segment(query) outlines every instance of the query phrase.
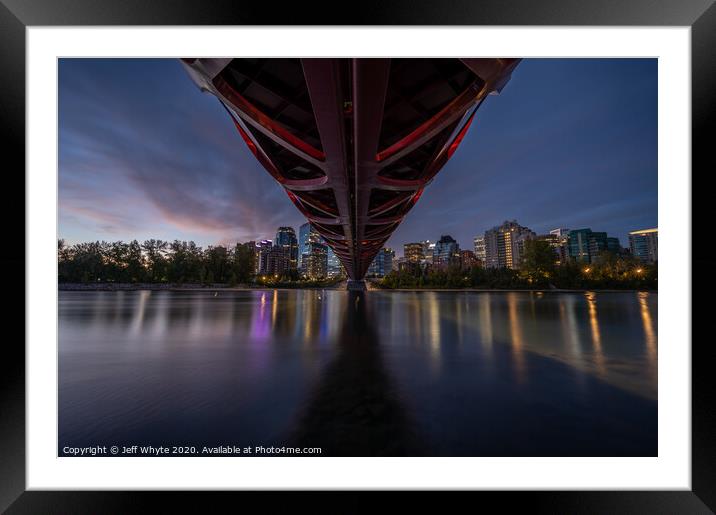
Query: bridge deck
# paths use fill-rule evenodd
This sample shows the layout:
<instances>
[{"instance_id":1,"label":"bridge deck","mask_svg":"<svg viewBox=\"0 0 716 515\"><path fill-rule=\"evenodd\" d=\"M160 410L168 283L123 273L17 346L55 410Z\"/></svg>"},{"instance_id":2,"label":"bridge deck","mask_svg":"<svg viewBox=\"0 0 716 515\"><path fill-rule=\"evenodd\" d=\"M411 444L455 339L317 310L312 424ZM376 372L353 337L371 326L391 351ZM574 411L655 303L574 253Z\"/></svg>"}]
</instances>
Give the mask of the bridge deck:
<instances>
[{"instance_id":1,"label":"bridge deck","mask_svg":"<svg viewBox=\"0 0 716 515\"><path fill-rule=\"evenodd\" d=\"M182 59L184 65L199 87L217 96L232 118L238 131L255 157L286 190L290 199L325 239L340 259L351 279L361 280L376 254L420 197L425 187L454 153L468 129L478 107L488 94L500 92L519 59L458 59L436 58L408 59L351 59L243 58L239 59Z\"/></svg>"}]
</instances>

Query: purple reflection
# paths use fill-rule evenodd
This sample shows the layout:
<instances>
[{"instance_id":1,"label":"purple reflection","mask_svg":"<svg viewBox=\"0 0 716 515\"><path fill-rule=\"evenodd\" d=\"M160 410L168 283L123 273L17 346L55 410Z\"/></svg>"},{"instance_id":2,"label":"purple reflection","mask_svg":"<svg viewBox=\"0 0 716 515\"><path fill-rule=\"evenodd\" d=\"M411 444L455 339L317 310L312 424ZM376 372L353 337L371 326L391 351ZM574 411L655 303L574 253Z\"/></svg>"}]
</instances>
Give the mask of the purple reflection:
<instances>
[{"instance_id":1,"label":"purple reflection","mask_svg":"<svg viewBox=\"0 0 716 515\"><path fill-rule=\"evenodd\" d=\"M259 309L252 310L252 320L251 325L250 340L255 343L264 342L269 339L271 332L271 322L267 310L267 305L268 301L266 292L256 292L259 299Z\"/></svg>"}]
</instances>

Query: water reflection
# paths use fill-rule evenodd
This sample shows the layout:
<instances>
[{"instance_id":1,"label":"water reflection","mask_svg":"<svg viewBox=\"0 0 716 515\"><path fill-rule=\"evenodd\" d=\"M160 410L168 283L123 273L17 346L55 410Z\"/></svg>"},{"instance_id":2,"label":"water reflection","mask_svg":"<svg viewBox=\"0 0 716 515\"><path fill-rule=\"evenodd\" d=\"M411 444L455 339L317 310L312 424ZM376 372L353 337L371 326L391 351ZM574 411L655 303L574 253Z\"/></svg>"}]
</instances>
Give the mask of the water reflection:
<instances>
[{"instance_id":1,"label":"water reflection","mask_svg":"<svg viewBox=\"0 0 716 515\"><path fill-rule=\"evenodd\" d=\"M565 340L568 344L569 353L571 358L578 360L581 356L580 328L577 319L577 297L568 294L560 303L560 309L561 313L566 313L566 331L564 332Z\"/></svg>"},{"instance_id":2,"label":"water reflection","mask_svg":"<svg viewBox=\"0 0 716 515\"><path fill-rule=\"evenodd\" d=\"M524 383L526 379L526 370L523 352L524 343L522 333L522 326L518 317L517 306L518 298L515 292L508 293L509 321L509 325L510 331L512 352L515 365L516 377L520 383Z\"/></svg>"},{"instance_id":3,"label":"water reflection","mask_svg":"<svg viewBox=\"0 0 716 515\"><path fill-rule=\"evenodd\" d=\"M318 446L323 448L323 455L352 456L412 456L424 454L427 449L425 442L421 443L415 431L416 426L410 419L401 403L389 376L384 367L380 342L372 324L372 318L366 315L368 300L363 292L350 292L343 319L343 324L335 356L326 368L303 408L289 438L289 445L301 447Z\"/></svg>"},{"instance_id":4,"label":"water reflection","mask_svg":"<svg viewBox=\"0 0 716 515\"><path fill-rule=\"evenodd\" d=\"M440 363L441 339L441 328L440 309L438 305L437 296L436 292L429 292L427 301L429 326L428 330L433 368L433 372L438 371Z\"/></svg>"},{"instance_id":5,"label":"water reflection","mask_svg":"<svg viewBox=\"0 0 716 515\"><path fill-rule=\"evenodd\" d=\"M597 307L596 294L592 292L588 292L585 294L588 304L588 311L593 347L593 352L597 370L600 375L606 375L606 370L602 347L601 338L597 313Z\"/></svg>"},{"instance_id":6,"label":"water reflection","mask_svg":"<svg viewBox=\"0 0 716 515\"><path fill-rule=\"evenodd\" d=\"M151 291L140 291L139 294L139 300L136 307L134 317L130 327L130 333L136 337L141 331L144 319L147 301L151 294Z\"/></svg>"},{"instance_id":7,"label":"water reflection","mask_svg":"<svg viewBox=\"0 0 716 515\"><path fill-rule=\"evenodd\" d=\"M479 306L479 321L480 339L484 348L485 354L489 356L491 348L493 344L493 334L491 310L490 311L491 301L490 293L486 293L478 298Z\"/></svg>"},{"instance_id":8,"label":"water reflection","mask_svg":"<svg viewBox=\"0 0 716 515\"><path fill-rule=\"evenodd\" d=\"M369 292L361 296L342 291L299 290L218 291L59 292L59 363L60 441L79 445L190 442L284 445L292 441L325 447L327 455L394 455L417 454L467 455L652 455L656 448L657 337L657 293L566 293Z\"/></svg>"},{"instance_id":9,"label":"water reflection","mask_svg":"<svg viewBox=\"0 0 716 515\"><path fill-rule=\"evenodd\" d=\"M641 318L643 323L650 374L655 378L657 373L657 341L656 332L653 324L649 306L649 298L650 294L647 292L638 292L637 294L639 301Z\"/></svg>"}]
</instances>

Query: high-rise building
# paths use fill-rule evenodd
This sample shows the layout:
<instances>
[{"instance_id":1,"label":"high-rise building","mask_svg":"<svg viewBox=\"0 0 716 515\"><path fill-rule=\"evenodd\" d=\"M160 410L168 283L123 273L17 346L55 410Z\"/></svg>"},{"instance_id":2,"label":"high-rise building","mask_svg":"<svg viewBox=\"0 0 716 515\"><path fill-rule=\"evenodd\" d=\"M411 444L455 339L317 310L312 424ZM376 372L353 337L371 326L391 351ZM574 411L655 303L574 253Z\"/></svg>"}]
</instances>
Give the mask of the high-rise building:
<instances>
[{"instance_id":1,"label":"high-rise building","mask_svg":"<svg viewBox=\"0 0 716 515\"><path fill-rule=\"evenodd\" d=\"M287 257L289 270L296 270L298 263L298 241L294 229L291 227L279 227L274 242L274 246L278 247L283 250Z\"/></svg>"},{"instance_id":2,"label":"high-rise building","mask_svg":"<svg viewBox=\"0 0 716 515\"><path fill-rule=\"evenodd\" d=\"M326 276L330 277L334 277L345 274L345 270L340 260L331 247L327 245L326 241L310 223L305 223L299 228L298 245L298 253L297 266L299 271L304 275L308 275L306 263L303 262L303 256L310 253L311 244L316 243L324 244L327 248L327 252Z\"/></svg>"},{"instance_id":3,"label":"high-rise building","mask_svg":"<svg viewBox=\"0 0 716 515\"><path fill-rule=\"evenodd\" d=\"M648 229L629 232L629 245L631 250L631 254L636 258L646 263L654 263L658 261L658 228Z\"/></svg>"},{"instance_id":4,"label":"high-rise building","mask_svg":"<svg viewBox=\"0 0 716 515\"><path fill-rule=\"evenodd\" d=\"M512 221L506 221L501 225L486 231L484 236L486 257L485 260L485 266L491 268L502 268L519 269L524 251L524 245L525 241L536 238L536 234L528 228L520 225L514 220Z\"/></svg>"},{"instance_id":5,"label":"high-rise building","mask_svg":"<svg viewBox=\"0 0 716 515\"><path fill-rule=\"evenodd\" d=\"M484 236L479 236L474 238L474 252L476 259L477 259L484 263L486 258L485 240Z\"/></svg>"},{"instance_id":6,"label":"high-rise building","mask_svg":"<svg viewBox=\"0 0 716 515\"><path fill-rule=\"evenodd\" d=\"M586 229L569 230L567 244L568 256L577 261L585 263L592 263L601 253L606 251L618 254L621 248L618 238L608 237L606 232L596 232L586 227Z\"/></svg>"},{"instance_id":7,"label":"high-rise building","mask_svg":"<svg viewBox=\"0 0 716 515\"><path fill-rule=\"evenodd\" d=\"M404 257L406 262L412 263L416 263L421 264L425 259L425 250L423 242L416 242L414 243L408 243L404 244Z\"/></svg>"},{"instance_id":8,"label":"high-rise building","mask_svg":"<svg viewBox=\"0 0 716 515\"><path fill-rule=\"evenodd\" d=\"M310 245L313 243L322 243L323 239L314 227L309 223L305 223L299 228L298 247L298 268L301 273L305 275L307 272L306 263L303 262L303 256L310 253Z\"/></svg>"},{"instance_id":9,"label":"high-rise building","mask_svg":"<svg viewBox=\"0 0 716 515\"><path fill-rule=\"evenodd\" d=\"M420 266L416 262L411 263L407 261L405 257L402 257L397 257L393 260L392 267L392 271L400 271L404 270L410 266Z\"/></svg>"},{"instance_id":10,"label":"high-rise building","mask_svg":"<svg viewBox=\"0 0 716 515\"><path fill-rule=\"evenodd\" d=\"M568 254L567 245L568 237L567 234L569 233L562 229L552 230L549 234L540 235L536 237L536 239L548 242L550 246L553 250L555 255L555 264L559 265L564 264L567 260Z\"/></svg>"},{"instance_id":11,"label":"high-rise building","mask_svg":"<svg viewBox=\"0 0 716 515\"><path fill-rule=\"evenodd\" d=\"M422 241L423 247L423 253L424 257L423 260L422 265L428 265L433 264L433 257L434 251L436 244L428 240Z\"/></svg>"},{"instance_id":12,"label":"high-rise building","mask_svg":"<svg viewBox=\"0 0 716 515\"><path fill-rule=\"evenodd\" d=\"M590 239L592 231L588 228L586 229L570 230L568 238L568 253L569 257L577 261L588 263L591 263L590 254Z\"/></svg>"},{"instance_id":13,"label":"high-rise building","mask_svg":"<svg viewBox=\"0 0 716 515\"><path fill-rule=\"evenodd\" d=\"M480 264L480 260L477 259L475 253L470 250L460 250L460 260L461 268L465 269L469 269Z\"/></svg>"},{"instance_id":14,"label":"high-rise building","mask_svg":"<svg viewBox=\"0 0 716 515\"><path fill-rule=\"evenodd\" d=\"M376 256L369 266L367 273L368 276L383 277L392 271L392 266L394 254L393 250L389 248L384 248L379 250Z\"/></svg>"},{"instance_id":15,"label":"high-rise building","mask_svg":"<svg viewBox=\"0 0 716 515\"><path fill-rule=\"evenodd\" d=\"M616 237L607 237L606 242L606 250L616 255L621 254L622 247L618 238Z\"/></svg>"},{"instance_id":16,"label":"high-rise building","mask_svg":"<svg viewBox=\"0 0 716 515\"><path fill-rule=\"evenodd\" d=\"M260 267L262 275L282 276L288 273L290 269L290 259L285 250L279 246L273 246L262 251L260 255Z\"/></svg>"},{"instance_id":17,"label":"high-rise building","mask_svg":"<svg viewBox=\"0 0 716 515\"><path fill-rule=\"evenodd\" d=\"M268 264L267 256L268 252L272 249L274 243L270 240L263 240L258 242L256 246L256 258L255 265L256 273L260 275L265 275L269 273L267 270L267 262Z\"/></svg>"},{"instance_id":18,"label":"high-rise building","mask_svg":"<svg viewBox=\"0 0 716 515\"><path fill-rule=\"evenodd\" d=\"M327 246L327 273L328 277L334 277L345 274L344 268L340 261L338 257L330 246ZM322 242L326 242L322 238Z\"/></svg>"},{"instance_id":19,"label":"high-rise building","mask_svg":"<svg viewBox=\"0 0 716 515\"><path fill-rule=\"evenodd\" d=\"M328 262L327 264L328 245L317 242L311 242L309 245L308 252L303 255L303 262L306 271L305 273L308 278L312 280L318 280L325 279L327 275Z\"/></svg>"},{"instance_id":20,"label":"high-rise building","mask_svg":"<svg viewBox=\"0 0 716 515\"><path fill-rule=\"evenodd\" d=\"M549 234L554 236L561 237L567 237L569 232L569 229L565 228L559 228L551 230Z\"/></svg>"},{"instance_id":21,"label":"high-rise building","mask_svg":"<svg viewBox=\"0 0 716 515\"><path fill-rule=\"evenodd\" d=\"M304 274L305 268L303 261L303 256L308 253L308 239L310 232L310 223L306 223L299 226L298 243L298 257L297 262L299 271L303 272Z\"/></svg>"},{"instance_id":22,"label":"high-rise building","mask_svg":"<svg viewBox=\"0 0 716 515\"><path fill-rule=\"evenodd\" d=\"M439 241L435 245L433 252L433 266L446 267L452 265L459 265L460 261L460 250L457 241L448 235L442 235Z\"/></svg>"},{"instance_id":23,"label":"high-rise building","mask_svg":"<svg viewBox=\"0 0 716 515\"><path fill-rule=\"evenodd\" d=\"M255 274L265 274L265 272L262 268L262 255L270 249L273 245L272 240L263 240L256 242L255 253Z\"/></svg>"},{"instance_id":24,"label":"high-rise building","mask_svg":"<svg viewBox=\"0 0 716 515\"><path fill-rule=\"evenodd\" d=\"M385 274L391 273L390 272L395 269L394 264L396 260L395 251L391 248L387 247L383 249L387 256L387 259L384 264Z\"/></svg>"},{"instance_id":25,"label":"high-rise building","mask_svg":"<svg viewBox=\"0 0 716 515\"><path fill-rule=\"evenodd\" d=\"M599 254L607 250L607 233L599 231L597 232L592 232L589 241L589 249L590 261L594 261Z\"/></svg>"}]
</instances>

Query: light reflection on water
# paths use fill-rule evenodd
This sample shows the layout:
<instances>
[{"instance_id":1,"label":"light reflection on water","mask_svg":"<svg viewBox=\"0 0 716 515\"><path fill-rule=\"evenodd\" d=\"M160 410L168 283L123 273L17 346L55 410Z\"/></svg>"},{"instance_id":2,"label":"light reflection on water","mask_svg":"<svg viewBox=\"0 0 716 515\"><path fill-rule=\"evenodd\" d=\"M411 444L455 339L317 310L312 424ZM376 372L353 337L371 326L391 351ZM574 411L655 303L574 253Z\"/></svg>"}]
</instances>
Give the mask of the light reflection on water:
<instances>
[{"instance_id":1,"label":"light reflection on water","mask_svg":"<svg viewBox=\"0 0 716 515\"><path fill-rule=\"evenodd\" d=\"M143 443L280 445L289 441L332 446L328 454L543 455L656 455L657 334L657 293L410 292L367 292L358 303L349 292L312 290L218 291L59 292L60 445Z\"/></svg>"}]
</instances>

